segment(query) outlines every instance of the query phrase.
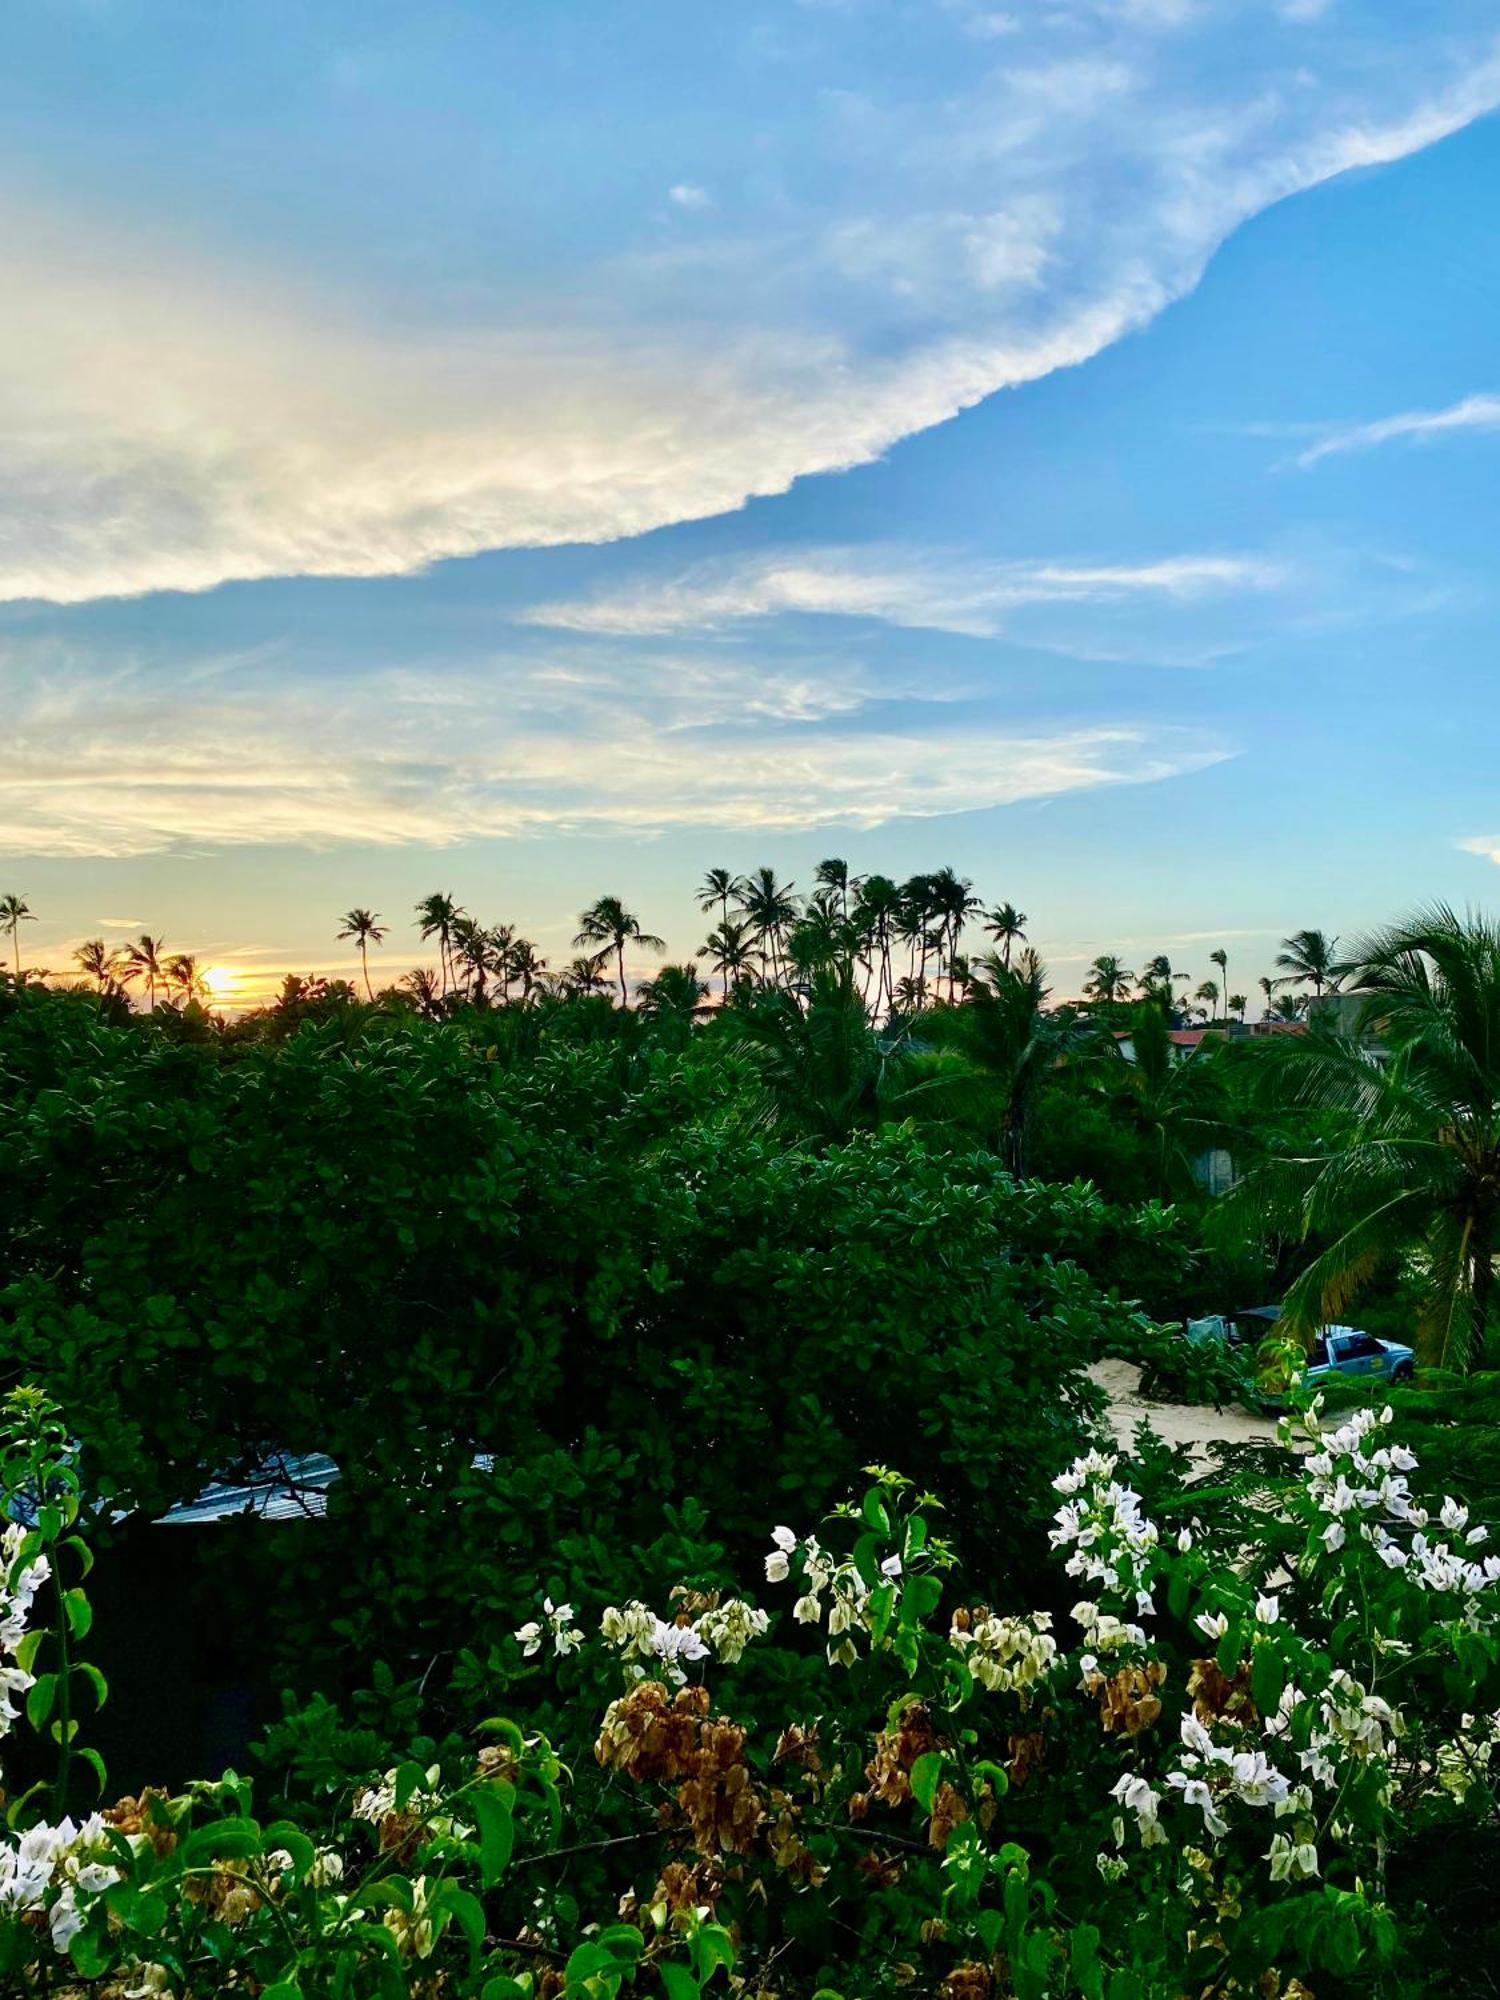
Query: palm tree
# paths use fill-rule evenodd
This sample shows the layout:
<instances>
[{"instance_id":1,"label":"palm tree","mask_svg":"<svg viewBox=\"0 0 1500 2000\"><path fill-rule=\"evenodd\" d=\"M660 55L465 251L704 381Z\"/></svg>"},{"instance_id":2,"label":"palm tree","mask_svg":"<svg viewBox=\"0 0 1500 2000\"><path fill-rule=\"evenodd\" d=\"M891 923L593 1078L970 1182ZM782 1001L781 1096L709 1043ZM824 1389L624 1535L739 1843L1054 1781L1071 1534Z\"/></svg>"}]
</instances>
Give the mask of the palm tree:
<instances>
[{"instance_id":1,"label":"palm tree","mask_svg":"<svg viewBox=\"0 0 1500 2000\"><path fill-rule=\"evenodd\" d=\"M423 898L416 906L420 935L424 941L437 937L440 954L440 990L445 995L452 975L452 943L455 922L463 913L450 894L435 892Z\"/></svg>"},{"instance_id":2,"label":"palm tree","mask_svg":"<svg viewBox=\"0 0 1500 2000\"><path fill-rule=\"evenodd\" d=\"M1209 953L1210 962L1218 966L1221 977L1220 990L1227 994L1228 990L1227 963L1227 953L1222 947Z\"/></svg>"},{"instance_id":3,"label":"palm tree","mask_svg":"<svg viewBox=\"0 0 1500 2000\"><path fill-rule=\"evenodd\" d=\"M18 894L8 893L0 898L0 930L8 932L11 939L14 953L15 977L19 983L21 976L21 960L19 942L19 927L22 922L36 920L27 903Z\"/></svg>"},{"instance_id":4,"label":"palm tree","mask_svg":"<svg viewBox=\"0 0 1500 2000\"><path fill-rule=\"evenodd\" d=\"M1262 975L1258 981L1266 1002L1263 1012L1263 1018L1270 1019L1275 992L1275 982L1271 977Z\"/></svg>"},{"instance_id":5,"label":"palm tree","mask_svg":"<svg viewBox=\"0 0 1500 2000\"><path fill-rule=\"evenodd\" d=\"M1223 1129L1224 1100L1213 1058L1200 1053L1178 1058L1166 1019L1158 1007L1146 1003L1133 1009L1128 1058L1117 1044L1120 1057L1105 1086L1111 1103L1123 1112L1155 1154L1158 1196L1166 1200L1189 1191L1195 1185L1194 1164L1218 1139Z\"/></svg>"},{"instance_id":6,"label":"palm tree","mask_svg":"<svg viewBox=\"0 0 1500 2000\"><path fill-rule=\"evenodd\" d=\"M1238 1015L1240 1021L1243 1026L1248 1005L1248 997L1243 994L1233 994L1228 997L1227 1004L1227 1011Z\"/></svg>"},{"instance_id":7,"label":"palm tree","mask_svg":"<svg viewBox=\"0 0 1500 2000\"><path fill-rule=\"evenodd\" d=\"M1342 977L1349 968L1335 960L1338 938L1330 938L1317 929L1303 929L1284 940L1274 963L1286 974L1279 984L1312 984L1316 996L1321 996L1326 985L1335 992Z\"/></svg>"},{"instance_id":8,"label":"palm tree","mask_svg":"<svg viewBox=\"0 0 1500 2000\"><path fill-rule=\"evenodd\" d=\"M184 1005L196 997L201 997L208 989L199 972L197 958L191 954L176 954L163 967L164 977L169 990L175 989L179 991Z\"/></svg>"},{"instance_id":9,"label":"palm tree","mask_svg":"<svg viewBox=\"0 0 1500 2000\"><path fill-rule=\"evenodd\" d=\"M613 949L616 959L622 1009L629 1005L629 997L624 958L626 944L630 943L655 952L663 952L667 946L662 938L644 931L637 917L625 909L619 898L605 895L581 914L579 931L573 941L575 946L598 945L603 953Z\"/></svg>"},{"instance_id":10,"label":"palm tree","mask_svg":"<svg viewBox=\"0 0 1500 2000\"><path fill-rule=\"evenodd\" d=\"M637 1002L641 1014L658 1019L674 1019L687 1022L700 1010L708 991L692 964L678 965L668 964L661 967L653 979L644 982L638 987Z\"/></svg>"},{"instance_id":11,"label":"palm tree","mask_svg":"<svg viewBox=\"0 0 1500 2000\"><path fill-rule=\"evenodd\" d=\"M1001 962L1006 970L1010 968L1014 944L1025 941L1028 917L1008 901L997 906L986 914L982 927L985 933L999 942Z\"/></svg>"},{"instance_id":12,"label":"palm tree","mask_svg":"<svg viewBox=\"0 0 1500 2000\"><path fill-rule=\"evenodd\" d=\"M1345 1120L1338 1137L1310 1157L1273 1164L1256 1177L1253 1195L1267 1220L1294 1220L1303 1236L1329 1240L1286 1294L1286 1313L1294 1331L1307 1333L1340 1314L1374 1276L1402 1264L1421 1273L1419 1343L1427 1358L1472 1367L1481 1364L1495 1298L1495 1256L1500 1247L1500 924L1438 904L1358 944L1350 967L1365 998L1356 1036L1314 1028L1304 1036L1279 1040L1267 1051L1268 1077L1291 1085L1300 1101Z\"/></svg>"},{"instance_id":13,"label":"palm tree","mask_svg":"<svg viewBox=\"0 0 1500 2000\"><path fill-rule=\"evenodd\" d=\"M773 983L779 983L781 971L781 951L783 935L798 913L795 883L779 883L772 868L759 867L735 885L734 896L737 905L754 930L765 954L768 946Z\"/></svg>"},{"instance_id":14,"label":"palm tree","mask_svg":"<svg viewBox=\"0 0 1500 2000\"><path fill-rule=\"evenodd\" d=\"M388 931L379 924L378 914L357 906L342 918L343 927L338 933L339 940L352 940L357 944L368 998L373 1003L373 991L368 970L368 945L382 943Z\"/></svg>"},{"instance_id":15,"label":"palm tree","mask_svg":"<svg viewBox=\"0 0 1500 2000\"><path fill-rule=\"evenodd\" d=\"M1083 989L1086 996L1102 1005L1115 1005L1122 1001L1135 975L1124 967L1118 957L1111 955L1101 955L1094 960Z\"/></svg>"},{"instance_id":16,"label":"palm tree","mask_svg":"<svg viewBox=\"0 0 1500 2000\"><path fill-rule=\"evenodd\" d=\"M892 1002L896 1010L903 1013L918 1012L925 1006L927 995L927 980L907 975L901 978L897 983Z\"/></svg>"},{"instance_id":17,"label":"palm tree","mask_svg":"<svg viewBox=\"0 0 1500 2000\"><path fill-rule=\"evenodd\" d=\"M841 858L831 857L819 862L814 871L814 878L820 887L837 897L840 916L846 921L849 913L849 895L852 884L847 862Z\"/></svg>"},{"instance_id":18,"label":"palm tree","mask_svg":"<svg viewBox=\"0 0 1500 2000\"><path fill-rule=\"evenodd\" d=\"M954 961L958 955L963 930L969 918L983 911L983 901L975 895L971 881L958 877L952 868L945 866L928 878L929 907L938 920L942 951L946 964L949 1002L954 998Z\"/></svg>"},{"instance_id":19,"label":"palm tree","mask_svg":"<svg viewBox=\"0 0 1500 2000\"><path fill-rule=\"evenodd\" d=\"M698 955L722 975L724 999L728 999L732 985L737 987L749 976L755 960L755 953L752 929L748 921L738 921L726 918L708 936Z\"/></svg>"},{"instance_id":20,"label":"palm tree","mask_svg":"<svg viewBox=\"0 0 1500 2000\"><path fill-rule=\"evenodd\" d=\"M510 946L507 956L507 977L520 980L522 1002L527 1002L546 972L548 962L538 954L534 942L524 938L516 938Z\"/></svg>"},{"instance_id":21,"label":"palm tree","mask_svg":"<svg viewBox=\"0 0 1500 2000\"><path fill-rule=\"evenodd\" d=\"M1213 1020L1220 995L1220 989L1217 983L1210 979L1201 983L1196 990L1194 997L1205 1004L1207 1018Z\"/></svg>"},{"instance_id":22,"label":"palm tree","mask_svg":"<svg viewBox=\"0 0 1500 2000\"><path fill-rule=\"evenodd\" d=\"M854 926L878 968L874 1006L877 1016L893 1002L891 951L894 928L902 908L902 893L892 878L876 874L863 879L855 888Z\"/></svg>"},{"instance_id":23,"label":"palm tree","mask_svg":"<svg viewBox=\"0 0 1500 2000\"><path fill-rule=\"evenodd\" d=\"M95 981L101 994L120 984L119 952L109 947L103 939L92 939L75 949L73 957L80 970Z\"/></svg>"},{"instance_id":24,"label":"palm tree","mask_svg":"<svg viewBox=\"0 0 1500 2000\"><path fill-rule=\"evenodd\" d=\"M458 912L453 921L451 947L455 984L467 978L470 998L478 1005L487 1004L487 979L496 968L492 933L465 912Z\"/></svg>"},{"instance_id":25,"label":"palm tree","mask_svg":"<svg viewBox=\"0 0 1500 2000\"><path fill-rule=\"evenodd\" d=\"M157 983L167 978L164 954L164 940L143 934L137 942L126 947L126 957L130 969L126 978L145 977L148 995L148 1012L155 1009Z\"/></svg>"},{"instance_id":26,"label":"palm tree","mask_svg":"<svg viewBox=\"0 0 1500 2000\"><path fill-rule=\"evenodd\" d=\"M570 997L581 997L601 993L608 983L604 970L604 963L607 951L589 956L573 958L559 977L559 984L562 991Z\"/></svg>"},{"instance_id":27,"label":"palm tree","mask_svg":"<svg viewBox=\"0 0 1500 2000\"><path fill-rule=\"evenodd\" d=\"M419 1013L434 1018L442 1013L445 988L441 975L435 975L430 968L418 967L409 971L399 983L409 994Z\"/></svg>"}]
</instances>

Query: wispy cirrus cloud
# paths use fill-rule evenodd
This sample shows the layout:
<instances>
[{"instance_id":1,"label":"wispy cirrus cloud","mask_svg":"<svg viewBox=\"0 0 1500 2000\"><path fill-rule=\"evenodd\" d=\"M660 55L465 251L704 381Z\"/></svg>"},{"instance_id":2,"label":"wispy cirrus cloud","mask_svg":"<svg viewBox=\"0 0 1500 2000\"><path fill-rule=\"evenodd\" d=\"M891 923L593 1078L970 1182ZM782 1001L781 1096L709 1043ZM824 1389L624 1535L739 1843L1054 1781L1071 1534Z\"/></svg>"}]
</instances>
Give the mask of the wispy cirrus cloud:
<instances>
[{"instance_id":1,"label":"wispy cirrus cloud","mask_svg":"<svg viewBox=\"0 0 1500 2000\"><path fill-rule=\"evenodd\" d=\"M1461 838L1455 842L1456 848L1500 866L1500 833L1472 836Z\"/></svg>"},{"instance_id":2,"label":"wispy cirrus cloud","mask_svg":"<svg viewBox=\"0 0 1500 2000\"><path fill-rule=\"evenodd\" d=\"M20 855L129 856L253 845L422 844L570 830L798 829L954 813L1170 778L1222 760L1230 747L1209 732L1133 719L1026 721L901 691L899 713L854 674L784 675L771 689L755 666L708 665L685 677L638 663L496 662L491 670L435 679L415 670L382 670L323 686L265 666L212 676L121 662L107 676L43 654L11 670L9 755L16 775L0 802L0 846Z\"/></svg>"},{"instance_id":3,"label":"wispy cirrus cloud","mask_svg":"<svg viewBox=\"0 0 1500 2000\"><path fill-rule=\"evenodd\" d=\"M328 210L341 273L268 228L252 253L207 223L175 237L160 217L106 209L126 197L112 184L69 206L14 203L5 213L7 298L0 326L0 598L83 599L290 574L385 576L486 549L605 540L735 508L809 474L857 465L996 392L1087 360L1191 290L1224 236L1271 203L1344 171L1422 149L1500 103L1500 59L1488 0L1393 10L1352 0L1326 24L1269 9L1252 39L1234 29L1235 8L1136 1L1013 11L1018 27L977 46L954 14L886 11L878 48L856 9L802 12L809 89L780 93L762 117L705 118L692 158L715 207L669 202L629 227L614 219L611 148L583 168L561 108L554 245L519 287L494 277L525 217L495 192L482 257L461 218L444 253L442 189L403 238L393 222L360 251ZM724 51L708 20L681 42L679 95L723 93ZM302 209L316 212L338 142L336 126L310 149ZM427 48L418 34L389 85L404 105ZM430 295L409 274L425 257L444 274ZM537 175L545 181L550 136L539 106ZM476 152L473 174L494 180L493 160Z\"/></svg>"},{"instance_id":4,"label":"wispy cirrus cloud","mask_svg":"<svg viewBox=\"0 0 1500 2000\"><path fill-rule=\"evenodd\" d=\"M1365 423L1332 429L1298 455L1296 463L1304 468L1331 456L1366 450L1396 441L1428 442L1452 433L1468 431L1491 432L1500 430L1500 394L1474 394L1444 408L1431 411L1407 411Z\"/></svg>"},{"instance_id":5,"label":"wispy cirrus cloud","mask_svg":"<svg viewBox=\"0 0 1500 2000\"><path fill-rule=\"evenodd\" d=\"M790 613L879 620L899 626L991 637L1005 628L1008 614L1032 607L1118 604L1132 600L1182 604L1218 594L1270 590L1286 580L1286 566L1262 555L1189 553L1146 562L998 561L896 547L867 546L858 548L811 548L693 566L688 571L600 595L540 604L521 614L531 624L565 631L640 636L711 630Z\"/></svg>"}]
</instances>

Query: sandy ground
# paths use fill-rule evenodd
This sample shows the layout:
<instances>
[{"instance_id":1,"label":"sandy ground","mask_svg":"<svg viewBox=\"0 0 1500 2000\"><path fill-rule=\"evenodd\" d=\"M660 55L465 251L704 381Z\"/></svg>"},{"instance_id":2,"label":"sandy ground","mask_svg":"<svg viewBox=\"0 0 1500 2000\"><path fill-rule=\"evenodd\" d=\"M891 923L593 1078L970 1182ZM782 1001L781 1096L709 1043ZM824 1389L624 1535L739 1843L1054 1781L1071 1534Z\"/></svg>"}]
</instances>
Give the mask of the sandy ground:
<instances>
[{"instance_id":1,"label":"sandy ground","mask_svg":"<svg viewBox=\"0 0 1500 2000\"><path fill-rule=\"evenodd\" d=\"M1214 1445L1223 1442L1273 1441L1277 1432L1274 1420L1253 1416L1241 1407L1226 1405L1221 1411L1209 1406L1151 1402L1139 1392L1140 1369L1125 1361L1110 1359L1094 1363L1087 1372L1110 1396L1109 1423L1119 1444L1128 1449L1136 1426L1144 1419L1165 1441L1190 1447L1196 1462L1207 1466L1215 1457Z\"/></svg>"}]
</instances>

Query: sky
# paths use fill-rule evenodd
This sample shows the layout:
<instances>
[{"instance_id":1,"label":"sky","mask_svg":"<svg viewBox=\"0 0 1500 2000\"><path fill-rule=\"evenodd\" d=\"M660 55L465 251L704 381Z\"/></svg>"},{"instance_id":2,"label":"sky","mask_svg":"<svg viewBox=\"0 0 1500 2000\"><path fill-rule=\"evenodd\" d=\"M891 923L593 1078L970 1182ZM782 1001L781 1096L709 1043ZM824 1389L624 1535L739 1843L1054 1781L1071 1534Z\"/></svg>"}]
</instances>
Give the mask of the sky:
<instances>
[{"instance_id":1,"label":"sky","mask_svg":"<svg viewBox=\"0 0 1500 2000\"><path fill-rule=\"evenodd\" d=\"M390 924L383 974L423 961L410 909L437 888L565 961L581 907L612 892L685 959L706 933L692 890L706 867L769 864L804 887L825 854L898 876L947 864L1021 909L1063 995L1101 950L1208 974L1217 947L1246 991L1295 927L1354 935L1430 898L1493 904L1500 850L1494 676L1500 405L1500 18L1484 0L862 0L513 0L9 0L0 18L0 881L31 904L26 954L61 971L78 941L150 931L262 992L284 970L345 969L339 914L361 903Z\"/></svg>"}]
</instances>

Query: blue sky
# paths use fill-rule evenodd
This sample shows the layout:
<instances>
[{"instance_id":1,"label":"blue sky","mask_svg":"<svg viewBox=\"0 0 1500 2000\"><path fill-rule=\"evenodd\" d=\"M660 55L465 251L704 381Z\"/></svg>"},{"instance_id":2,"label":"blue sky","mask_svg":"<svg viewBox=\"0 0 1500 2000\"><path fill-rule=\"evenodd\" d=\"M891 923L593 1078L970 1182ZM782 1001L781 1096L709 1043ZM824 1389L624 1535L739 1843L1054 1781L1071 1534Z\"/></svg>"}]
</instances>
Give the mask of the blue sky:
<instances>
[{"instance_id":1,"label":"blue sky","mask_svg":"<svg viewBox=\"0 0 1500 2000\"><path fill-rule=\"evenodd\" d=\"M1492 221L1500 170L1500 27L1489 4L1324 0L833 0L776 6L180 4L175 0L13 0L0 26L0 689L10 737L0 801L0 877L39 912L27 946L55 966L81 937L130 927L253 969L333 965L338 911L361 901L394 919L389 969L412 963L409 905L436 886L565 957L576 911L601 890L622 894L685 957L703 934L689 891L705 866L768 863L802 881L826 852L898 874L947 862L1022 907L1064 993L1096 951L1169 952L1201 974L1220 943L1247 988L1294 926L1353 932L1427 896L1487 901L1500 848L1493 681L1500 284Z\"/></svg>"}]
</instances>

